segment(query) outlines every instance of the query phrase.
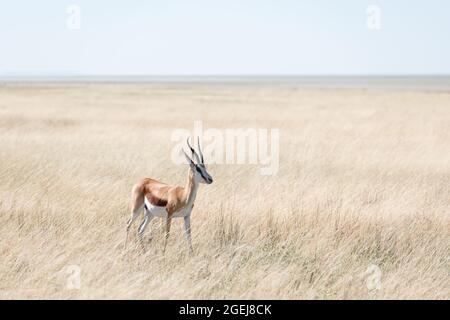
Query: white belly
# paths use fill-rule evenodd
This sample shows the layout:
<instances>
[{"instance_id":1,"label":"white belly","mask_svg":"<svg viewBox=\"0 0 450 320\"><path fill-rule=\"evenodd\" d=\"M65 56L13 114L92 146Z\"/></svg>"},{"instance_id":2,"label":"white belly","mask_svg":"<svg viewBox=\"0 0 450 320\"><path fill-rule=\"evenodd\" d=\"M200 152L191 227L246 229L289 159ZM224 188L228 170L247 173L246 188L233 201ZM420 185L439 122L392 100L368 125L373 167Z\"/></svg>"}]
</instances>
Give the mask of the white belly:
<instances>
[{"instance_id":1,"label":"white belly","mask_svg":"<svg viewBox=\"0 0 450 320\"><path fill-rule=\"evenodd\" d=\"M147 210L148 213L155 217L167 218L168 213L167 212L166 208L164 207L155 206L148 201L146 197L144 199ZM173 218L184 217L191 213L190 212L191 210L187 208L186 208L174 213L172 216Z\"/></svg>"}]
</instances>

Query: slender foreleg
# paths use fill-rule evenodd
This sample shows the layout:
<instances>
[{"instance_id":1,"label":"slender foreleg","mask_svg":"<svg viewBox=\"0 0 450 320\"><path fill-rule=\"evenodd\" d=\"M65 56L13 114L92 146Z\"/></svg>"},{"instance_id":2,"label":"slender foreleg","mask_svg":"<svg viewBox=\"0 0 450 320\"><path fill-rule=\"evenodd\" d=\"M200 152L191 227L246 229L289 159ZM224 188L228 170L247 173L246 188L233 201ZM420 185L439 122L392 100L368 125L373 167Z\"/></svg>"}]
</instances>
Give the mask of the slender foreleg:
<instances>
[{"instance_id":1,"label":"slender foreleg","mask_svg":"<svg viewBox=\"0 0 450 320\"><path fill-rule=\"evenodd\" d=\"M166 220L165 235L164 249L163 251L165 254L166 247L167 245L170 232L170 229L172 217L170 216L168 216Z\"/></svg>"},{"instance_id":2,"label":"slender foreleg","mask_svg":"<svg viewBox=\"0 0 450 320\"><path fill-rule=\"evenodd\" d=\"M191 232L190 219L190 215L188 215L184 217L184 226L185 236L191 255L193 252L193 250L191 238Z\"/></svg>"}]
</instances>

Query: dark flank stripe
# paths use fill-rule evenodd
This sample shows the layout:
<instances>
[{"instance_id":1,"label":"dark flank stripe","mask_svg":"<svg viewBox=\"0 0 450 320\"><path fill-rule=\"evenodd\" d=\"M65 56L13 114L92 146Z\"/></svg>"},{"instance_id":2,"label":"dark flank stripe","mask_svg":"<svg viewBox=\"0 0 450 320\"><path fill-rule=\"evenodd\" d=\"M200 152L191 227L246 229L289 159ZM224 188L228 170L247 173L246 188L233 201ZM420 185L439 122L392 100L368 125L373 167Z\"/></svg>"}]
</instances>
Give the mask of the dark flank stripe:
<instances>
[{"instance_id":1,"label":"dark flank stripe","mask_svg":"<svg viewBox=\"0 0 450 320\"><path fill-rule=\"evenodd\" d=\"M165 199L160 198L151 194L149 194L148 193L147 198L152 205L160 207L165 207L167 204L167 200Z\"/></svg>"}]
</instances>

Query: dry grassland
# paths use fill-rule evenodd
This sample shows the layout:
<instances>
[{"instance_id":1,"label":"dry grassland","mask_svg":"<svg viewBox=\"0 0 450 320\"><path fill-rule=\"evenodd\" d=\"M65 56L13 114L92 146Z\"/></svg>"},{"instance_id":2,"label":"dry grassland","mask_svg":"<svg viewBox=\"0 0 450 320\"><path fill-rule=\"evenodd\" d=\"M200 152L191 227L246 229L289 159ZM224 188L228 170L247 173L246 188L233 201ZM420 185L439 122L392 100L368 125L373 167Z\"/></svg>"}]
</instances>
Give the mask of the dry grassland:
<instances>
[{"instance_id":1,"label":"dry grassland","mask_svg":"<svg viewBox=\"0 0 450 320\"><path fill-rule=\"evenodd\" d=\"M246 86L78 85L8 85L0 88L0 298L60 299L97 298L179 299L184 298L364 299L450 299L450 94L428 92L300 89L294 87ZM257 165L210 165L209 170L215 181L211 186L201 185L192 217L194 256L189 255L182 233L182 220L174 221L166 255L162 253L162 222L155 218L147 230L146 241L153 235L146 254L142 255L135 236L136 222L128 250L123 249L131 186L143 177L153 177L169 183L185 184L187 167L170 162L171 134L175 128L192 129L195 120L201 120L206 128L280 128L280 167L277 176L261 176ZM80 289L71 289L80 275Z\"/></svg>"}]
</instances>

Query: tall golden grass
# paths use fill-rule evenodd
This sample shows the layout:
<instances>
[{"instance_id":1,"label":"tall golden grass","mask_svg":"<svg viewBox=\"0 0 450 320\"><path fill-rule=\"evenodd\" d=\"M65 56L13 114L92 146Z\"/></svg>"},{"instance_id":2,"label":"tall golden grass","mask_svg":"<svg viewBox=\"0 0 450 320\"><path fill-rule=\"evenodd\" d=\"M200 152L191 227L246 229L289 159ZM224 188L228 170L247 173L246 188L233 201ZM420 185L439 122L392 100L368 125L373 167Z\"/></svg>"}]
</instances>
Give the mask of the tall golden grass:
<instances>
[{"instance_id":1,"label":"tall golden grass","mask_svg":"<svg viewBox=\"0 0 450 320\"><path fill-rule=\"evenodd\" d=\"M177 299L188 298L359 299L450 299L450 95L446 93L396 91L320 90L263 86L51 85L9 85L0 87L0 298L60 299L99 298ZM216 182L209 186L201 186L192 217L194 255L190 257L182 233L182 221L175 219L166 254L162 253L162 222L156 218L146 232L147 254L142 254L135 235L138 223L134 225L130 245L124 251L125 225L129 217L130 187L142 177L153 177L172 184L184 184L188 167L170 162L171 134L175 128L191 129L195 120L202 120L205 128L280 128L280 170L276 176L261 176L256 165L210 165L209 170ZM79 278L80 288L72 288Z\"/></svg>"}]
</instances>

